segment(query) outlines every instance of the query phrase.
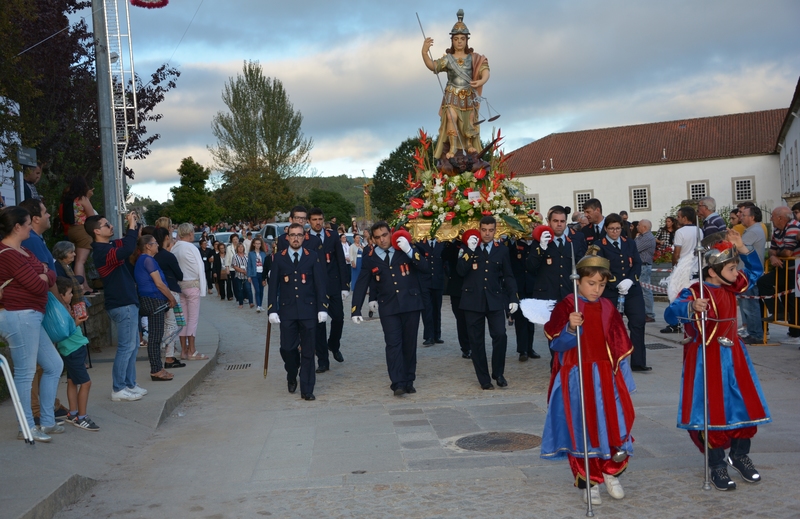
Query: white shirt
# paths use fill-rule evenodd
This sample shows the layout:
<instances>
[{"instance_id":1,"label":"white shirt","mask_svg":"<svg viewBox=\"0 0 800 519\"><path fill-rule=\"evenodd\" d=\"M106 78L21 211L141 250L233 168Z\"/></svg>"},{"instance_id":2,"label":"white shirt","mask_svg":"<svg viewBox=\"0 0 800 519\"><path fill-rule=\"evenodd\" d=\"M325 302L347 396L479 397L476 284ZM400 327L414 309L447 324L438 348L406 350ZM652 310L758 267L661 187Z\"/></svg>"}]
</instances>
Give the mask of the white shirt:
<instances>
[{"instance_id":1,"label":"white shirt","mask_svg":"<svg viewBox=\"0 0 800 519\"><path fill-rule=\"evenodd\" d=\"M676 247L680 246L681 248L679 261L681 261L688 257L691 258L693 255L698 242L698 232L701 240L703 236L703 231L697 227L692 225L693 226L684 226L675 231L674 246ZM694 274L698 273L696 262L691 271Z\"/></svg>"},{"instance_id":2,"label":"white shirt","mask_svg":"<svg viewBox=\"0 0 800 519\"><path fill-rule=\"evenodd\" d=\"M200 280L200 293L201 297L206 297L207 289L204 264L198 248L189 242L180 240L173 245L171 252L176 258L183 273L184 281Z\"/></svg>"}]
</instances>

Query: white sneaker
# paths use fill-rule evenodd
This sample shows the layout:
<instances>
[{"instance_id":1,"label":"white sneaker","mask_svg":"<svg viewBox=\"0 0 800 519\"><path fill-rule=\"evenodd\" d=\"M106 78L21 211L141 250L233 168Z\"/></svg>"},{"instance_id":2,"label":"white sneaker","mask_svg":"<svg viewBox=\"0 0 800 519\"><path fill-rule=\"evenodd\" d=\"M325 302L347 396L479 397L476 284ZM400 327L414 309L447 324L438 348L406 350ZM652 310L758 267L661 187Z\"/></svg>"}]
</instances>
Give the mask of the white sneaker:
<instances>
[{"instance_id":1,"label":"white sneaker","mask_svg":"<svg viewBox=\"0 0 800 519\"><path fill-rule=\"evenodd\" d=\"M607 474L603 473L604 481L606 485L606 489L610 496L615 499L623 499L625 495L622 487L617 477Z\"/></svg>"},{"instance_id":2,"label":"white sneaker","mask_svg":"<svg viewBox=\"0 0 800 519\"><path fill-rule=\"evenodd\" d=\"M263 311L262 307L258 306L256 311L258 312L256 313L261 313Z\"/></svg>"},{"instance_id":3,"label":"white sneaker","mask_svg":"<svg viewBox=\"0 0 800 519\"><path fill-rule=\"evenodd\" d=\"M599 491L599 485L595 485L591 487L591 501L593 505L598 505L602 504L602 503ZM587 503L586 489L580 489L583 499L583 503Z\"/></svg>"},{"instance_id":4,"label":"white sneaker","mask_svg":"<svg viewBox=\"0 0 800 519\"><path fill-rule=\"evenodd\" d=\"M800 337L785 337L787 338L783 338L779 341L783 344L800 344Z\"/></svg>"},{"instance_id":5,"label":"white sneaker","mask_svg":"<svg viewBox=\"0 0 800 519\"><path fill-rule=\"evenodd\" d=\"M737 329L739 330L737 330L739 337L745 338L744 337L748 336L748 332L746 328L744 326Z\"/></svg>"},{"instance_id":6,"label":"white sneaker","mask_svg":"<svg viewBox=\"0 0 800 519\"><path fill-rule=\"evenodd\" d=\"M142 394L134 393L127 388L123 388L122 390L116 392L112 391L111 398L112 401L134 401L142 399Z\"/></svg>"},{"instance_id":7,"label":"white sneaker","mask_svg":"<svg viewBox=\"0 0 800 519\"><path fill-rule=\"evenodd\" d=\"M145 396L148 392L147 390L138 385L138 383L132 388L128 388L128 392L129 391L134 394L139 394L137 395Z\"/></svg>"}]
</instances>

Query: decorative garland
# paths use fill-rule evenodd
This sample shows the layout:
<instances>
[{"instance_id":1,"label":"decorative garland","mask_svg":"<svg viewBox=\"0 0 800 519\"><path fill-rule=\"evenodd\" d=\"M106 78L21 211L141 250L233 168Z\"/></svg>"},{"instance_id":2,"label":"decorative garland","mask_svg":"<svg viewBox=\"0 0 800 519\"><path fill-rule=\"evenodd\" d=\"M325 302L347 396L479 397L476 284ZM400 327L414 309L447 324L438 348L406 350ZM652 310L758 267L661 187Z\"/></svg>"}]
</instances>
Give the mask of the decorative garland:
<instances>
[{"instance_id":1,"label":"decorative garland","mask_svg":"<svg viewBox=\"0 0 800 519\"><path fill-rule=\"evenodd\" d=\"M131 5L138 7L149 8L160 8L164 7L168 4L169 0L130 0Z\"/></svg>"}]
</instances>

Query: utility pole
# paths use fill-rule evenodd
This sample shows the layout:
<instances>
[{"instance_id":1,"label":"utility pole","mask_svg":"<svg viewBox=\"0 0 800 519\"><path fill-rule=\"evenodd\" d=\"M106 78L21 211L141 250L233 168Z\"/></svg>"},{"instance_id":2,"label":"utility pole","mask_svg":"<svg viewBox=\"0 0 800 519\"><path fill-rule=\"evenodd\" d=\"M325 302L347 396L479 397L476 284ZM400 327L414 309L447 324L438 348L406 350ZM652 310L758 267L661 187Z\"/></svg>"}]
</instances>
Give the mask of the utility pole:
<instances>
[{"instance_id":1,"label":"utility pole","mask_svg":"<svg viewBox=\"0 0 800 519\"><path fill-rule=\"evenodd\" d=\"M110 72L111 58L108 47L105 0L92 0L93 22L93 28L96 58L96 78L98 89L98 119L101 150L100 148L103 179L103 189L104 211L107 219L114 227L116 237L120 237L122 230L122 216L118 205L117 166L117 155L114 131L114 124L113 95Z\"/></svg>"}]
</instances>

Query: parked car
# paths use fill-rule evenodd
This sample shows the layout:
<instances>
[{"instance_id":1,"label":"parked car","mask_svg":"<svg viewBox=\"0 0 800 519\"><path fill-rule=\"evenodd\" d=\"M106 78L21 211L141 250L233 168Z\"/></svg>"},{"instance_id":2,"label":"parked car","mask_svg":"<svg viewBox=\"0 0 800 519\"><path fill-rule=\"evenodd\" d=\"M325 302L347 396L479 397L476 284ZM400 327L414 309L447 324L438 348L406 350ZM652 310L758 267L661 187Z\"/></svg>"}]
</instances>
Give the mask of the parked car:
<instances>
[{"instance_id":1,"label":"parked car","mask_svg":"<svg viewBox=\"0 0 800 519\"><path fill-rule=\"evenodd\" d=\"M213 242L220 241L225 244L229 244L231 235L238 234L241 241L241 234L237 233L229 232L218 232L209 235Z\"/></svg>"}]
</instances>

